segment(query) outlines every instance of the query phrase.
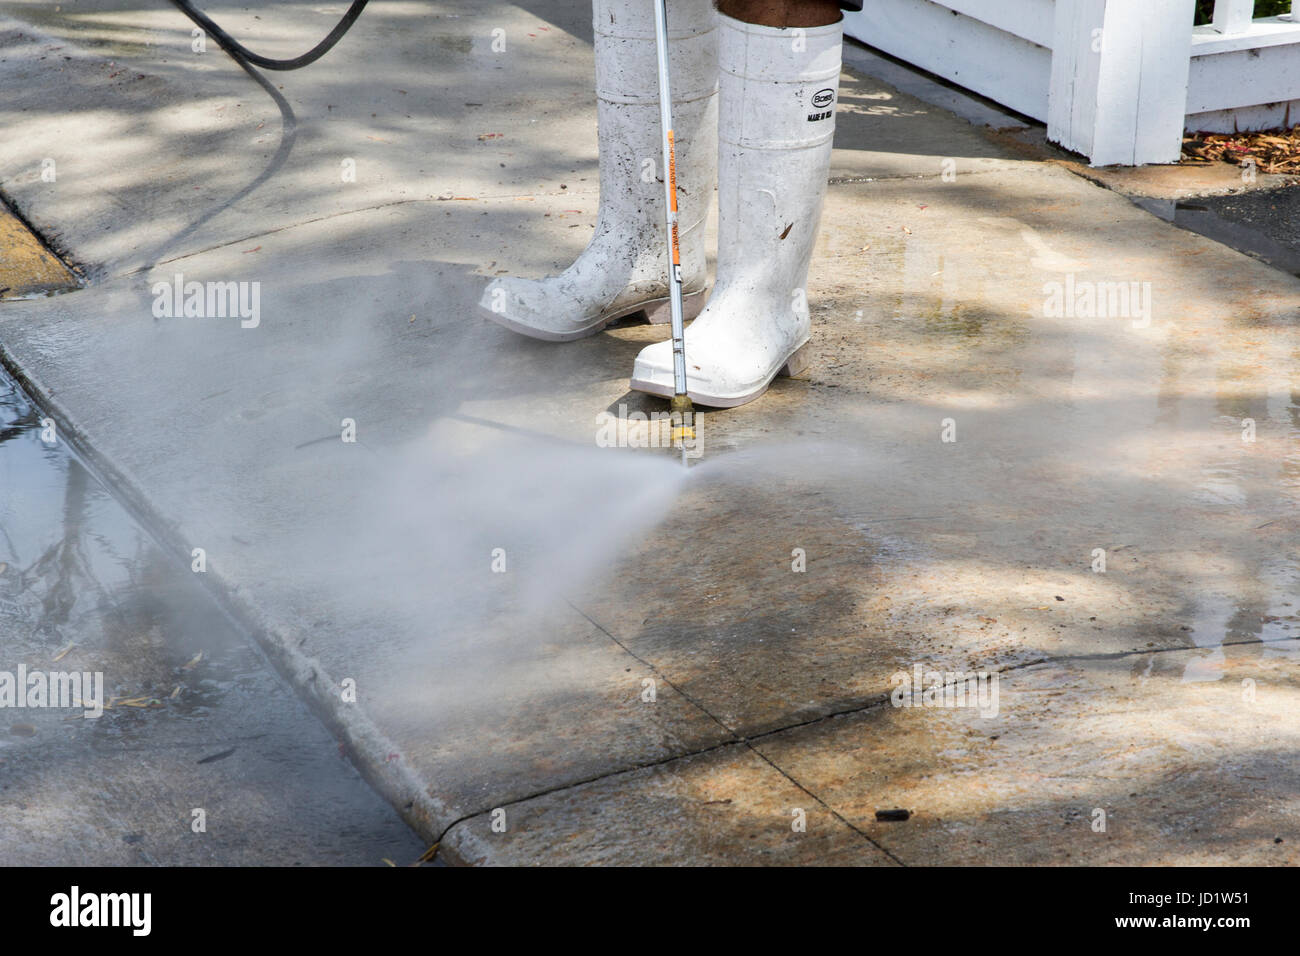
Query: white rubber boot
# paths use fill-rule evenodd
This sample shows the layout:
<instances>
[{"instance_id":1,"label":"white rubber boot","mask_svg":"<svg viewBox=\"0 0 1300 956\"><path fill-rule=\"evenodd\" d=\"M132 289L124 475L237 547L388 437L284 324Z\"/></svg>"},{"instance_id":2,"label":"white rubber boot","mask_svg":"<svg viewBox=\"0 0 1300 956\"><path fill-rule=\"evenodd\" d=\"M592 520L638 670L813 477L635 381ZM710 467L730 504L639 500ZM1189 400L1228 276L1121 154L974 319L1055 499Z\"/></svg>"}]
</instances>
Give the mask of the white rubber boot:
<instances>
[{"instance_id":1,"label":"white rubber boot","mask_svg":"<svg viewBox=\"0 0 1300 956\"><path fill-rule=\"evenodd\" d=\"M799 353L809 340L810 323L805 286L828 180L841 59L842 23L799 30L758 27L719 14L720 101L719 238L717 281L707 306L684 335L688 394L695 404L717 407L736 407L760 396L780 370L798 375L804 364ZM644 348L636 359L631 388L666 397L674 394L672 342L661 342Z\"/></svg>"},{"instance_id":2,"label":"white rubber boot","mask_svg":"<svg viewBox=\"0 0 1300 956\"><path fill-rule=\"evenodd\" d=\"M490 318L523 334L546 340L565 341L592 335L614 320L644 310L652 323L669 321L667 255L654 8L650 0L593 0L594 18L600 182L598 221L589 246L563 275L539 280L507 277L492 281L480 302ZM717 15L710 0L670 0L668 11L670 60L677 153L680 224L679 229L686 313L691 318L703 307L707 270L703 232L716 177L717 147Z\"/></svg>"}]
</instances>

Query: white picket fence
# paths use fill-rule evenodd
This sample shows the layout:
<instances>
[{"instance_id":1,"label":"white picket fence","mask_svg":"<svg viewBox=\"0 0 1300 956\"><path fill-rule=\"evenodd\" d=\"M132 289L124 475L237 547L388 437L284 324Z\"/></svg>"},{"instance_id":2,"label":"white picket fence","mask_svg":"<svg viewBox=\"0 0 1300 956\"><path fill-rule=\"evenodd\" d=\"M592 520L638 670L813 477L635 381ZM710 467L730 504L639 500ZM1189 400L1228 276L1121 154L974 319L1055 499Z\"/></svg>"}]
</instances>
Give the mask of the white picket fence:
<instances>
[{"instance_id":1,"label":"white picket fence","mask_svg":"<svg viewBox=\"0 0 1300 956\"><path fill-rule=\"evenodd\" d=\"M846 30L851 36L1047 124L1050 139L1088 157L1092 165L1166 163L1178 159L1184 130L1229 132L1300 123L1300 0L1289 15L1253 20L1253 0L1217 0L1213 25L1193 27L1195 0L867 0L864 11L846 15Z\"/></svg>"}]
</instances>

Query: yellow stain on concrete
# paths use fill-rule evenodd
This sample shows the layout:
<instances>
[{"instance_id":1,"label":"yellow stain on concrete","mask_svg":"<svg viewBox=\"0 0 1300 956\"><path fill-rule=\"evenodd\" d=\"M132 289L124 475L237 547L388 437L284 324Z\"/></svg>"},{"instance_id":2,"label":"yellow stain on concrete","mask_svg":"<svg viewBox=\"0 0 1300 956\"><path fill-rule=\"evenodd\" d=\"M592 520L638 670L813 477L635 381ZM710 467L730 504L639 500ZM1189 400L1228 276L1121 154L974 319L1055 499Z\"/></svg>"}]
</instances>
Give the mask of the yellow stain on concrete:
<instances>
[{"instance_id":1,"label":"yellow stain on concrete","mask_svg":"<svg viewBox=\"0 0 1300 956\"><path fill-rule=\"evenodd\" d=\"M78 288L79 284L76 276L55 256L47 250L33 233L4 206L0 204L0 300L19 298L41 293L66 291Z\"/></svg>"}]
</instances>

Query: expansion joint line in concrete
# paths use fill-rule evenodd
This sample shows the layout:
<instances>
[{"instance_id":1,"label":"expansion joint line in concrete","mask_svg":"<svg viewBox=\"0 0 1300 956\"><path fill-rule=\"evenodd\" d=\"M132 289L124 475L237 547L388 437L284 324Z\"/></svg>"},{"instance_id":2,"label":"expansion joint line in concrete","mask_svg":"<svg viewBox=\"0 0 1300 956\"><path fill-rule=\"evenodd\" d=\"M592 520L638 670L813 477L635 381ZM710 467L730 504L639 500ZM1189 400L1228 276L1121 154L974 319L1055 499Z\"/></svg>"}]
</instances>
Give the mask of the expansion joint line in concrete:
<instances>
[{"instance_id":1,"label":"expansion joint line in concrete","mask_svg":"<svg viewBox=\"0 0 1300 956\"><path fill-rule=\"evenodd\" d=\"M728 739L712 745L580 779L525 795L506 805L514 805L617 777L717 752L730 747L743 746L823 807L834 817L900 866L909 865L894 853L844 817L822 798L779 766L754 746L755 742L780 734L817 725L832 720L864 713L882 707L890 701L890 694L883 694L856 705L746 736L739 734L665 675L658 667L637 654L573 602L565 598L567 604L629 656L648 669L683 698L727 733ZM1197 646L1141 649L1097 654L1050 656L997 668L996 673L1001 674L1046 664L1088 660L1113 660L1160 653L1200 650ZM439 844L459 825L489 812L485 809L466 813L447 826L438 837ZM1275 643L1256 639L1224 642L1217 647L1228 647ZM958 682L943 685L939 690L956 689Z\"/></svg>"},{"instance_id":2,"label":"expansion joint line in concrete","mask_svg":"<svg viewBox=\"0 0 1300 956\"><path fill-rule=\"evenodd\" d=\"M147 265L137 267L120 274L118 278L143 274L161 266L173 264L218 250L235 246L302 227L339 218L400 206L418 204L437 204L460 201L487 202L518 201L537 198L530 194L465 197L461 199L414 198L388 201L297 221L163 259ZM583 195L591 191L569 190L564 196Z\"/></svg>"},{"instance_id":3,"label":"expansion joint line in concrete","mask_svg":"<svg viewBox=\"0 0 1300 956\"><path fill-rule=\"evenodd\" d=\"M1209 647L1192 646L1176 647L1146 648L1127 651L1087 654L1051 656L1036 658L1032 660L1015 664L1009 664L995 671L1000 674L1044 664L1069 663L1073 661L1106 660L1121 660L1125 658L1161 654L1213 649ZM1260 638L1242 640L1224 641L1212 647L1221 648L1257 645L1272 645L1300 641L1300 638L1289 638L1278 641L1266 641Z\"/></svg>"},{"instance_id":4,"label":"expansion joint line in concrete","mask_svg":"<svg viewBox=\"0 0 1300 956\"><path fill-rule=\"evenodd\" d=\"M739 734L700 702L688 694L668 677L655 665L636 654L608 630L566 597L565 602L625 652L643 665L721 728L737 743L741 744L797 788L814 800L836 819L900 866L906 866L898 857L844 817L817 794L804 785L753 745L750 738Z\"/></svg>"},{"instance_id":5,"label":"expansion joint line in concrete","mask_svg":"<svg viewBox=\"0 0 1300 956\"><path fill-rule=\"evenodd\" d=\"M754 746L752 741L790 728L784 728L749 737L740 734L664 674L660 668L634 652L624 643L567 597L564 602L628 655L654 674L656 678L671 688L727 734L727 740L695 751L676 755L624 769L598 775L586 780L572 782L521 798L513 802L517 803L620 775L630 773L713 752L732 746L743 746L793 785L817 803L835 819L898 865L907 865L888 849L847 819L824 800ZM439 837L439 844L455 826L487 811L479 811L464 816L450 825Z\"/></svg>"},{"instance_id":6,"label":"expansion joint line in concrete","mask_svg":"<svg viewBox=\"0 0 1300 956\"><path fill-rule=\"evenodd\" d=\"M828 181L829 186L847 186L886 182L898 182L916 180L928 180L936 178L936 174L885 174L874 176L851 176L831 177ZM959 177L965 177L984 176L1006 171L1006 168L970 170L955 173Z\"/></svg>"},{"instance_id":7,"label":"expansion joint line in concrete","mask_svg":"<svg viewBox=\"0 0 1300 956\"><path fill-rule=\"evenodd\" d=\"M175 526L154 509L144 491L95 450L95 443L83 434L49 390L27 373L14 356L0 345L0 365L7 369L32 401L58 420L69 446L89 471L113 492L114 497L169 553L186 555ZM631 657L649 669L728 734L729 739L718 744L574 781L513 800L512 805L623 774L655 767L734 746L744 746L851 829L901 866L906 863L850 822L756 748L753 743L767 737L880 707L889 702L888 693L844 709L743 737L661 673L660 669L636 654L571 601L572 608ZM252 639L334 733L341 735L355 753L364 742L383 738L366 718L345 721L325 707L316 687L295 685L302 668L311 665L311 678L318 679L315 664L295 649L270 637L267 627L258 625L256 612L214 576L208 576L208 590L238 630ZM1099 654L1047 656L997 669L1002 673L1044 664L1088 660L1117 660L1130 657L1204 649L1186 646L1142 649ZM397 791L418 796L405 804L408 811L425 791L417 778L394 780L363 760L357 768L382 793L398 806ZM487 811L481 810L462 815L440 830L438 844L457 826ZM1256 639L1221 642L1218 648L1282 643ZM434 807L421 807L426 821L437 815Z\"/></svg>"},{"instance_id":8,"label":"expansion joint line in concrete","mask_svg":"<svg viewBox=\"0 0 1300 956\"><path fill-rule=\"evenodd\" d=\"M148 272L156 268L190 259L213 251L238 245L301 227L331 220L337 218L406 204L438 201L419 199L404 199L391 201L306 219L251 234L163 259L122 273L120 277L128 277Z\"/></svg>"}]
</instances>

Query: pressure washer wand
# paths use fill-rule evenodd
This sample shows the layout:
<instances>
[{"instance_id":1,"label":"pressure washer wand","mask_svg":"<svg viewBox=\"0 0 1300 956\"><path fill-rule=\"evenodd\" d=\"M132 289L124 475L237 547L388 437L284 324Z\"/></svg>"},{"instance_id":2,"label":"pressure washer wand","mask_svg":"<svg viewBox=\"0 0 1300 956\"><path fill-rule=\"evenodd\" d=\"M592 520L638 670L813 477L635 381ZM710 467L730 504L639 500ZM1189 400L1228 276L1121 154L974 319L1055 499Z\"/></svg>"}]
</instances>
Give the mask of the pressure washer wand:
<instances>
[{"instance_id":1,"label":"pressure washer wand","mask_svg":"<svg viewBox=\"0 0 1300 956\"><path fill-rule=\"evenodd\" d=\"M674 396L671 400L670 410L681 419L673 424L673 439L681 444L683 465L687 465L687 440L694 438L693 407L687 391L684 345L684 317L679 236L676 173L675 138L673 126L666 5L666 0L655 0L655 7L661 122L663 137L663 156L667 230L670 261L669 268L670 304L674 367Z\"/></svg>"}]
</instances>

